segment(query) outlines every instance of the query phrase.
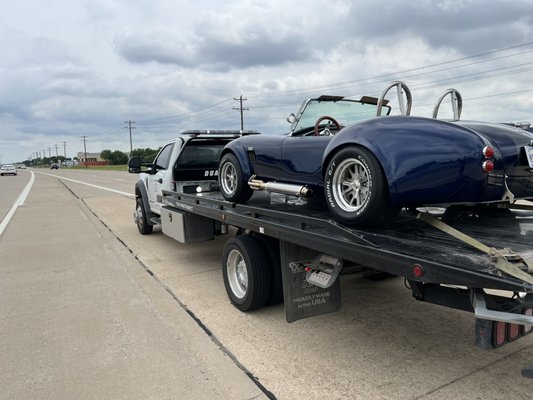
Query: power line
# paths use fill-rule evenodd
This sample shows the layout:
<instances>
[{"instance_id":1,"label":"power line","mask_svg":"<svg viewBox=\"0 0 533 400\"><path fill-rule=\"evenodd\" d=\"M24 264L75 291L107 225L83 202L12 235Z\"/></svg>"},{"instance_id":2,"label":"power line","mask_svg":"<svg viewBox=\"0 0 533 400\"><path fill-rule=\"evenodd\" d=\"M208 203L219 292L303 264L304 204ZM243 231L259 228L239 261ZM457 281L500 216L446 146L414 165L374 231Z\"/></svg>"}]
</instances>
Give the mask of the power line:
<instances>
[{"instance_id":1,"label":"power line","mask_svg":"<svg viewBox=\"0 0 533 400\"><path fill-rule=\"evenodd\" d=\"M186 116L200 112L204 110L216 107L225 103L232 100L232 98L228 98L219 102L209 105L203 107L196 110L182 113L168 116L159 118L143 120L139 120L139 123L142 124L148 122L156 122L171 119L177 119L182 118Z\"/></svg>"},{"instance_id":2,"label":"power line","mask_svg":"<svg viewBox=\"0 0 533 400\"><path fill-rule=\"evenodd\" d=\"M451 64L470 59L481 57L514 49L533 45L533 41L480 53L474 55L457 58L417 67L391 73L387 73L363 78L359 78L355 80L345 81L334 83L328 85L314 86L298 89L294 89L264 92L266 91L251 92L249 95L261 95L265 96L278 95L294 95L303 94L320 90L328 90L340 86L342 87L348 84L359 84L365 81L383 79L385 78L390 79L391 76L399 76L408 73L436 67L444 65L448 65L447 69L463 67L459 66L450 67ZM526 51L524 52L516 53L511 55L504 56L493 58L498 59L512 56L521 55L531 52L532 51ZM492 61L494 59L489 59L476 63ZM433 72L425 72L420 75L424 75Z\"/></svg>"},{"instance_id":3,"label":"power line","mask_svg":"<svg viewBox=\"0 0 533 400\"><path fill-rule=\"evenodd\" d=\"M247 99L248 98L243 98L242 93L239 98L233 98L233 100L238 101L239 101L240 105L238 108L234 107L233 106L233 110L237 110L240 111L240 122L241 122L240 126L241 131L244 130L243 121L243 112L247 110L249 110L249 108L243 108L243 101L246 101Z\"/></svg>"},{"instance_id":4,"label":"power line","mask_svg":"<svg viewBox=\"0 0 533 400\"><path fill-rule=\"evenodd\" d=\"M84 145L84 151L85 163L85 167L88 168L87 162L87 158L86 143L87 136L85 135L80 136L82 137Z\"/></svg>"},{"instance_id":5,"label":"power line","mask_svg":"<svg viewBox=\"0 0 533 400\"><path fill-rule=\"evenodd\" d=\"M133 124L136 122L134 121L129 120L124 122L129 125L124 128L128 129L129 128L130 147L130 154L131 154L133 150L132 147L132 129L135 129L135 127L132 127L132 123Z\"/></svg>"}]
</instances>

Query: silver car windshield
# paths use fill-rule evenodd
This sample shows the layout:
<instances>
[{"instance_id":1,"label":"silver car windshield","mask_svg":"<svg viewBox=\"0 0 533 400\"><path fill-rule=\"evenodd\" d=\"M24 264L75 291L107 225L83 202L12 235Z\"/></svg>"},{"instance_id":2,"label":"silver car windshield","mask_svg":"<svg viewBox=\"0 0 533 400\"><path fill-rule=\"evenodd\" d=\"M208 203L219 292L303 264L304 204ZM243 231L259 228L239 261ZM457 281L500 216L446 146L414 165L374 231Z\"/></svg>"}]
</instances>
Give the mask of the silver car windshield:
<instances>
[{"instance_id":1,"label":"silver car windshield","mask_svg":"<svg viewBox=\"0 0 533 400\"><path fill-rule=\"evenodd\" d=\"M322 101L315 99L311 99L306 104L299 118L291 128L292 132L314 126L317 121L320 117L327 116L335 118L342 126L346 126L354 122L365 119L371 118L376 116L377 105L365 103L357 101L344 100L332 101Z\"/></svg>"}]
</instances>

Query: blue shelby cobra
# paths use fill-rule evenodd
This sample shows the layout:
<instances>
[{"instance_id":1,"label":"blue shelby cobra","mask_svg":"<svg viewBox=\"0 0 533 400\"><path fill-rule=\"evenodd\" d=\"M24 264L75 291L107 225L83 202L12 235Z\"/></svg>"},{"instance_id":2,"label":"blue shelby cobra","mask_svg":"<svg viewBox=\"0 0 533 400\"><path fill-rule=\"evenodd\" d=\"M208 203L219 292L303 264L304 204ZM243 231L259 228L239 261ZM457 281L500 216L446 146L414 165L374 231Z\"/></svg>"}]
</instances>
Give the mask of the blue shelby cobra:
<instances>
[{"instance_id":1,"label":"blue shelby cobra","mask_svg":"<svg viewBox=\"0 0 533 400\"><path fill-rule=\"evenodd\" d=\"M459 120L462 106L461 96L456 90L450 89L442 94L434 109L433 118L409 117L412 101L410 91L403 82L393 82L384 90L379 99L364 97L357 101L334 96L324 96L304 102L297 115L291 114L287 120L292 123L290 133L278 136L270 135L245 136L231 142L223 150L219 166L220 190L227 201L245 203L256 189L298 196L323 196L328 207L336 219L346 224L364 226L379 225L390 219L403 207L439 205L513 202L517 199L533 199L533 135L525 130L501 124ZM451 97L455 120L445 121L436 119L440 103L449 93ZM402 116L380 116L391 112L384 97L391 88L396 88Z\"/></svg>"}]
</instances>

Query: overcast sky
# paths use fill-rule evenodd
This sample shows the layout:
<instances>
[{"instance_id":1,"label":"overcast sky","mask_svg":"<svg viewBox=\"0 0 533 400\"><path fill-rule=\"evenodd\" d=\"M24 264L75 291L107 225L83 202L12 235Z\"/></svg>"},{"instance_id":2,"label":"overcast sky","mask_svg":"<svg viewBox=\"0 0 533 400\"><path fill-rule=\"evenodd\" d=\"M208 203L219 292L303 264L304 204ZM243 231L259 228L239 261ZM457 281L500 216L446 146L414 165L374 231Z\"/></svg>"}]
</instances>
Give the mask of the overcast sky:
<instances>
[{"instance_id":1,"label":"overcast sky","mask_svg":"<svg viewBox=\"0 0 533 400\"><path fill-rule=\"evenodd\" d=\"M0 162L23 161L38 152L63 155L66 146L67 158L83 151L82 135L87 136L87 152L99 152L104 149L130 151L129 136L125 121L134 121L133 147L158 147L184 129L239 129L240 118L235 97L245 96L244 128L268 133L287 132L286 115L297 110L304 98L322 94L337 94L358 98L363 95L377 96L389 81L404 80L413 92L413 115L429 116L440 93L450 87L458 88L464 100L463 119L498 121L533 121L533 0L402 0L398 1L298 0L236 0L232 1L112 0L69 1L65 0L1 0L0 31Z\"/></svg>"}]
</instances>

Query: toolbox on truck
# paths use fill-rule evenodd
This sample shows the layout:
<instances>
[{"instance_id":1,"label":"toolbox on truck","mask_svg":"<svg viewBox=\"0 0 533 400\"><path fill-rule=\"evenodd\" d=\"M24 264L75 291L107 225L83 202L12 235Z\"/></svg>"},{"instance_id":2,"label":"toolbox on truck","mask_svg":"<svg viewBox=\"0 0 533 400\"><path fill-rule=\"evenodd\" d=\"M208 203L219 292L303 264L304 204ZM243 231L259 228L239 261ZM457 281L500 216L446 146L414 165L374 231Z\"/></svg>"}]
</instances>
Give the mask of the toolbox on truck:
<instances>
[{"instance_id":1,"label":"toolbox on truck","mask_svg":"<svg viewBox=\"0 0 533 400\"><path fill-rule=\"evenodd\" d=\"M165 206L162 208L161 219L161 226L164 234L182 243L192 243L210 240L214 239L214 222L212 219L188 212L179 210Z\"/></svg>"}]
</instances>

